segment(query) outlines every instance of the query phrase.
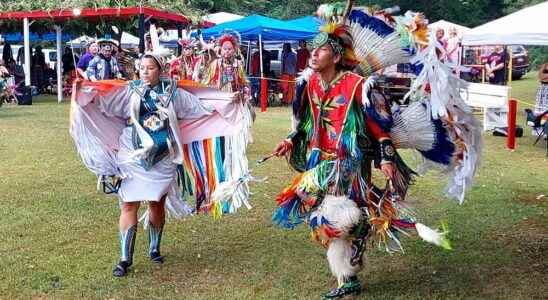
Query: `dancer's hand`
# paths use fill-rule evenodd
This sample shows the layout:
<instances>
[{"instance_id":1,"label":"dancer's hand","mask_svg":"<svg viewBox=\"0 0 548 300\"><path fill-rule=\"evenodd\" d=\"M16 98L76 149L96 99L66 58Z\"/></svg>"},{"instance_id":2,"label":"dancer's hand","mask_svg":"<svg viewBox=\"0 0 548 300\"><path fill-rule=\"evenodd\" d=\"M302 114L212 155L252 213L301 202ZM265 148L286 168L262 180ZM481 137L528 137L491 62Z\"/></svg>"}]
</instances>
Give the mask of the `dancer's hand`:
<instances>
[{"instance_id":1,"label":"dancer's hand","mask_svg":"<svg viewBox=\"0 0 548 300\"><path fill-rule=\"evenodd\" d=\"M83 81L85 80L79 77L78 77L74 80L73 84L75 85L76 89L80 89Z\"/></svg>"},{"instance_id":2,"label":"dancer's hand","mask_svg":"<svg viewBox=\"0 0 548 300\"><path fill-rule=\"evenodd\" d=\"M393 180L395 176L395 168L393 163L390 162L388 163L381 164L381 170L386 177L391 180Z\"/></svg>"},{"instance_id":3,"label":"dancer's hand","mask_svg":"<svg viewBox=\"0 0 548 300\"><path fill-rule=\"evenodd\" d=\"M240 92L235 92L231 94L231 98L230 96L232 102L235 102L240 100L241 94Z\"/></svg>"},{"instance_id":4,"label":"dancer's hand","mask_svg":"<svg viewBox=\"0 0 548 300\"><path fill-rule=\"evenodd\" d=\"M275 149L273 150L273 154L276 156L282 156L292 149L292 143L289 139L285 139L277 145Z\"/></svg>"}]
</instances>

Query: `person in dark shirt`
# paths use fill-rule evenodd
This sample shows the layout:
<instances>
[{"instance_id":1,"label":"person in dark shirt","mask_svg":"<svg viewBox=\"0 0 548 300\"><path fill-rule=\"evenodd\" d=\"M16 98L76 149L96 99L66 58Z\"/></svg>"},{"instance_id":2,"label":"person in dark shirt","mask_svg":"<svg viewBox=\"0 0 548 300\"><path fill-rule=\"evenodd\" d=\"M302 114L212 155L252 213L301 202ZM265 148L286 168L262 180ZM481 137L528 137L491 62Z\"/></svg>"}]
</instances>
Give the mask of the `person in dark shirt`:
<instances>
[{"instance_id":1,"label":"person in dark shirt","mask_svg":"<svg viewBox=\"0 0 548 300\"><path fill-rule=\"evenodd\" d=\"M45 60L45 56L42 50L42 46L37 46L32 57L31 64L31 74L33 85L37 87L38 91L41 93L44 87L45 81L45 77L44 75L46 71L47 67Z\"/></svg>"},{"instance_id":2,"label":"person in dark shirt","mask_svg":"<svg viewBox=\"0 0 548 300\"><path fill-rule=\"evenodd\" d=\"M74 62L73 54L72 50L68 47L66 47L62 56L63 75L67 75L67 74L75 69Z\"/></svg>"},{"instance_id":3,"label":"person in dark shirt","mask_svg":"<svg viewBox=\"0 0 548 300\"><path fill-rule=\"evenodd\" d=\"M505 83L505 71L506 54L502 46L499 45L495 47L495 51L489 55L487 62L485 66L486 72L486 76L488 76L489 81L491 84L504 85Z\"/></svg>"},{"instance_id":4,"label":"person in dark shirt","mask_svg":"<svg viewBox=\"0 0 548 300\"><path fill-rule=\"evenodd\" d=\"M254 52L251 59L251 76L250 80L251 84L251 91L253 99L256 105L259 103L259 98L260 81L259 77L261 77L260 60L260 53L259 43L257 43L257 51ZM263 76L268 78L272 76L271 71L271 61L272 57L270 52L264 49L264 44L261 44L262 53L263 71Z\"/></svg>"}]
</instances>

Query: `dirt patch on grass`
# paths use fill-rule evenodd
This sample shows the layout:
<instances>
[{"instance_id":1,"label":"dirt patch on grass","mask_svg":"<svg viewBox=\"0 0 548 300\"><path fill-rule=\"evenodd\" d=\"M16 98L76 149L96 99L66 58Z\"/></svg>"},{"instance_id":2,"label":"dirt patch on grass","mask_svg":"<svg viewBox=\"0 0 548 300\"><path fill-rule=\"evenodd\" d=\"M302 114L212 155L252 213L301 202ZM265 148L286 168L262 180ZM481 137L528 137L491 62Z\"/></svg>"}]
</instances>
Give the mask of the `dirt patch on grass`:
<instances>
[{"instance_id":1,"label":"dirt patch on grass","mask_svg":"<svg viewBox=\"0 0 548 300\"><path fill-rule=\"evenodd\" d=\"M528 218L512 226L511 229L505 232L497 234L497 240L504 244L506 247L510 247L518 255L525 255L530 259L536 260L540 263L545 264L544 272L548 272L548 261L544 258L548 257L548 226L539 219Z\"/></svg>"},{"instance_id":2,"label":"dirt patch on grass","mask_svg":"<svg viewBox=\"0 0 548 300\"><path fill-rule=\"evenodd\" d=\"M534 219L530 218L522 221L511 227L508 231L497 234L494 241L502 247L509 249L514 257L508 265L501 266L493 276L489 277L489 281L485 291L485 295L501 295L501 290L510 290L519 291L516 296L520 296L525 298L534 297L545 297L548 292L548 262L545 257L548 257L548 226L540 219Z\"/></svg>"},{"instance_id":3,"label":"dirt patch on grass","mask_svg":"<svg viewBox=\"0 0 548 300\"><path fill-rule=\"evenodd\" d=\"M535 204L548 203L548 194L537 193L533 193L524 191L520 192L516 198L517 201L522 203L529 204Z\"/></svg>"}]
</instances>

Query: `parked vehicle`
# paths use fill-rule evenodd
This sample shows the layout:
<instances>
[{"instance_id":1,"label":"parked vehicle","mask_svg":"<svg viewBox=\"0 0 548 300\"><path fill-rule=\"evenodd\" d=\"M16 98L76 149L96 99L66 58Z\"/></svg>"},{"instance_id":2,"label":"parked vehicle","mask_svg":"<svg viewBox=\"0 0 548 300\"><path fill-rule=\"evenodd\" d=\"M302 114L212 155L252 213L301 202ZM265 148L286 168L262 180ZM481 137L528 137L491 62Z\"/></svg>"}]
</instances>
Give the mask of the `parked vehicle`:
<instances>
[{"instance_id":1,"label":"parked vehicle","mask_svg":"<svg viewBox=\"0 0 548 300\"><path fill-rule=\"evenodd\" d=\"M523 76L528 72L530 67L529 63L529 59L527 50L521 45L513 45L509 47L511 47L512 51L512 79L515 80L519 79Z\"/></svg>"}]
</instances>

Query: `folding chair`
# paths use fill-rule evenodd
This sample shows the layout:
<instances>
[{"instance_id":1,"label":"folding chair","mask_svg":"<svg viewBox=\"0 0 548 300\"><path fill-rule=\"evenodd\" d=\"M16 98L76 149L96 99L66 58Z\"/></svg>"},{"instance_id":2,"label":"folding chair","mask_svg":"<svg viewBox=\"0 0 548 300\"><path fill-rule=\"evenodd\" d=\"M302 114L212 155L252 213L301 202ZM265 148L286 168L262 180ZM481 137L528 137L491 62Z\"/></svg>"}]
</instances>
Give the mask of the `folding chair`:
<instances>
[{"instance_id":1,"label":"folding chair","mask_svg":"<svg viewBox=\"0 0 548 300\"><path fill-rule=\"evenodd\" d=\"M538 114L533 113L532 109L525 109L526 117L527 121L527 125L533 128L534 132L537 136L537 138L534 143L535 146L538 143L540 139L544 137L546 141L546 154L548 157L548 110L542 113Z\"/></svg>"}]
</instances>

